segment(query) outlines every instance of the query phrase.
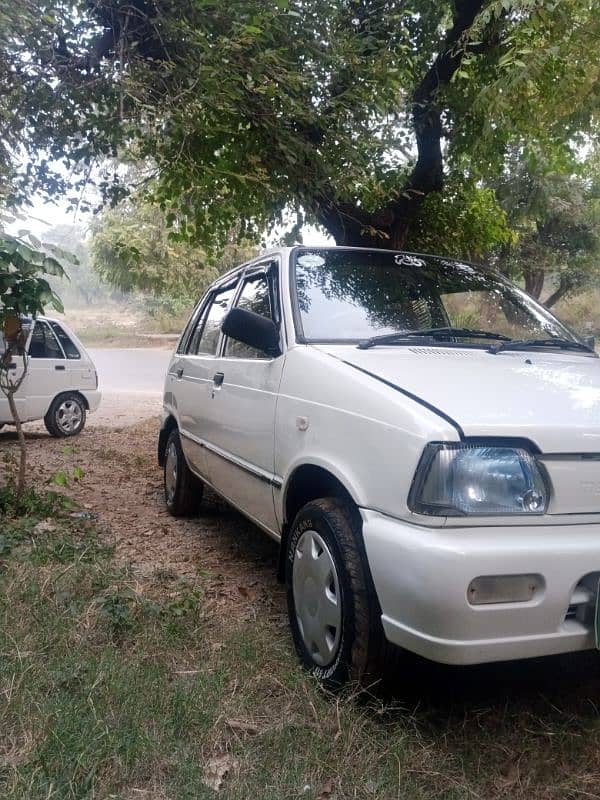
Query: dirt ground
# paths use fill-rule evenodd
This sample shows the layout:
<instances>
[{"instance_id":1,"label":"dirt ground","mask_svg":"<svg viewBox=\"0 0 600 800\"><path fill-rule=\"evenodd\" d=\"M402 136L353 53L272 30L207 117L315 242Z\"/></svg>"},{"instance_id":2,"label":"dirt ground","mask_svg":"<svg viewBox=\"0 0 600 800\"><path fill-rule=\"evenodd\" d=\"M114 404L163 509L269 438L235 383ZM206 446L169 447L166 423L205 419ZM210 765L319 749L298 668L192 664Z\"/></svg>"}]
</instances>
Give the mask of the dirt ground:
<instances>
[{"instance_id":1,"label":"dirt ground","mask_svg":"<svg viewBox=\"0 0 600 800\"><path fill-rule=\"evenodd\" d=\"M156 452L160 403L158 398L129 396L125 399L116 397L104 398L100 411L90 416L85 431L74 439L52 439L40 423L26 425L31 481L39 486L60 471L68 476L68 486L60 490L72 497L86 510L95 515L113 544L117 561L129 564L141 580L157 570L170 570L180 575L202 574L211 605L241 611L240 616L263 614L284 618L285 593L276 580L277 544L208 491L205 495L199 517L176 520L166 512L163 499L162 472L157 463ZM0 462L5 452L16 451L16 435L6 427L0 434ZM78 467L84 472L82 480L74 480L74 470Z\"/></svg>"}]
</instances>

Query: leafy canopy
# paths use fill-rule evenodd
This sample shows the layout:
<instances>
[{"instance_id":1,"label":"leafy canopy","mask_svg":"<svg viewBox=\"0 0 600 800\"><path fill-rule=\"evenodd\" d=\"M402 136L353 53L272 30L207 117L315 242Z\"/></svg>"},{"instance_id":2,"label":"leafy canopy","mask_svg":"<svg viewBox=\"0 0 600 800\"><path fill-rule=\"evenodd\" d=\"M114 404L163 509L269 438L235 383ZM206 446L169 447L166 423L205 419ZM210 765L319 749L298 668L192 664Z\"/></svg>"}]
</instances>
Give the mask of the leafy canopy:
<instances>
[{"instance_id":1,"label":"leafy canopy","mask_svg":"<svg viewBox=\"0 0 600 800\"><path fill-rule=\"evenodd\" d=\"M228 244L218 261L209 259L202 248L172 239L161 210L147 204L124 201L119 206L100 215L92 229L91 252L92 263L97 274L110 285L124 292L142 291L163 299L174 299L193 305L211 282L221 273L256 254L254 248L247 244Z\"/></svg>"},{"instance_id":2,"label":"leafy canopy","mask_svg":"<svg viewBox=\"0 0 600 800\"><path fill-rule=\"evenodd\" d=\"M546 278L552 277L553 289L542 299L549 308L564 297L586 289L600 276L600 172L597 157L588 158L580 172L557 172L539 159L534 163L522 164L515 153L510 169L497 186L497 194L516 236L499 250L497 262L499 267L513 278L523 278L527 292L541 299Z\"/></svg>"},{"instance_id":3,"label":"leafy canopy","mask_svg":"<svg viewBox=\"0 0 600 800\"><path fill-rule=\"evenodd\" d=\"M52 195L71 190L71 178L64 169L75 167L81 181L94 174L93 165L127 153L151 166L151 178L134 187L161 205L170 222L178 221L177 235L213 248L226 242L232 228L242 237L255 236L291 208L329 231L339 243L403 246L428 197L447 187L456 199L461 185L500 176L514 142L526 141L526 151L542 150L557 163L567 159L585 136L596 136L600 93L600 18L595 0L414 0L409 6L402 0L199 0L175 4L170 0L26 0L18 4L0 0L0 120L1 160L13 202L38 189ZM118 172L98 178L103 196L119 200L129 188L128 179Z\"/></svg>"}]
</instances>

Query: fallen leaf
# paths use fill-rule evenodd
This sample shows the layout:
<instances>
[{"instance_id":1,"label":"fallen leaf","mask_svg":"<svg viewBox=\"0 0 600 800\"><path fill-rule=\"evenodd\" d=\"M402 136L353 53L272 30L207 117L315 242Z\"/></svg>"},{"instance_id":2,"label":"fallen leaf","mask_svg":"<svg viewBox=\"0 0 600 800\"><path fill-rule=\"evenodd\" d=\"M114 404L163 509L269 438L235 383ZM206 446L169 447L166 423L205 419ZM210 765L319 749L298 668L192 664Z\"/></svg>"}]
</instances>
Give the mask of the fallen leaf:
<instances>
[{"instance_id":1,"label":"fallen leaf","mask_svg":"<svg viewBox=\"0 0 600 800\"><path fill-rule=\"evenodd\" d=\"M239 592L243 597L252 601L256 599L258 595L257 592L246 587L241 585L237 587Z\"/></svg>"},{"instance_id":2,"label":"fallen leaf","mask_svg":"<svg viewBox=\"0 0 600 800\"><path fill-rule=\"evenodd\" d=\"M37 535L43 534L51 532L55 530L55 526L48 520L42 520L35 525L34 529L34 533Z\"/></svg>"},{"instance_id":3,"label":"fallen leaf","mask_svg":"<svg viewBox=\"0 0 600 800\"><path fill-rule=\"evenodd\" d=\"M249 721L236 719L227 719L226 724L233 732L246 733L253 735L257 735L260 731L259 727L255 724Z\"/></svg>"},{"instance_id":4,"label":"fallen leaf","mask_svg":"<svg viewBox=\"0 0 600 800\"><path fill-rule=\"evenodd\" d=\"M236 759L230 754L225 755L214 758L208 761L203 772L203 783L210 788L217 792L221 789L226 778L230 771L236 767L238 763Z\"/></svg>"},{"instance_id":5,"label":"fallen leaf","mask_svg":"<svg viewBox=\"0 0 600 800\"><path fill-rule=\"evenodd\" d=\"M332 795L334 791L334 783L333 779L328 779L325 783L317 796L316 800L328 800Z\"/></svg>"}]
</instances>

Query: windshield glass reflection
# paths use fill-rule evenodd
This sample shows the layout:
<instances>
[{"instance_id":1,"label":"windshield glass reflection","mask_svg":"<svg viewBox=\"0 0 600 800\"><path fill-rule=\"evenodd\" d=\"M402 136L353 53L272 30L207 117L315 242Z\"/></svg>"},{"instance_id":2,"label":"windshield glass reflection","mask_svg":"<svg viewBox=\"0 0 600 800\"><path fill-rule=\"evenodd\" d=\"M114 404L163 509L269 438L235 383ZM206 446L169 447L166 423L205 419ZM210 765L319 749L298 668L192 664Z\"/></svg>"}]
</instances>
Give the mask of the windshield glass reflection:
<instances>
[{"instance_id":1,"label":"windshield glass reflection","mask_svg":"<svg viewBox=\"0 0 600 800\"><path fill-rule=\"evenodd\" d=\"M516 339L534 339L560 337L572 340L573 336L558 320L523 292L498 275L466 263L428 256L418 256L382 251L331 249L300 249L295 256L295 288L304 338L313 341L355 341L397 331L416 331L427 328L448 326L482 330ZM468 336L457 338L467 340Z\"/></svg>"}]
</instances>

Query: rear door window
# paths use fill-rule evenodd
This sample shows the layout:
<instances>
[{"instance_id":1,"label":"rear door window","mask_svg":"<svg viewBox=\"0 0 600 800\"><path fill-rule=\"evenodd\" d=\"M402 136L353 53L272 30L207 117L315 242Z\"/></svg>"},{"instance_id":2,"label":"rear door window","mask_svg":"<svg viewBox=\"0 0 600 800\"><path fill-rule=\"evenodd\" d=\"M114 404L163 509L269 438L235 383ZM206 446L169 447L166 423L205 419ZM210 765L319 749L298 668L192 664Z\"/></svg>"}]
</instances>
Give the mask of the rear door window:
<instances>
[{"instance_id":1,"label":"rear door window","mask_svg":"<svg viewBox=\"0 0 600 800\"><path fill-rule=\"evenodd\" d=\"M63 349L67 359L80 359L81 355L77 348L64 329L56 322L50 322L50 325L54 333L58 339Z\"/></svg>"},{"instance_id":2,"label":"rear door window","mask_svg":"<svg viewBox=\"0 0 600 800\"><path fill-rule=\"evenodd\" d=\"M236 307L253 312L269 319L273 318L269 281L266 274L262 273L247 278L237 301ZM233 339L227 339L225 350L225 355L230 357L247 358L265 358L265 353Z\"/></svg>"}]
</instances>

